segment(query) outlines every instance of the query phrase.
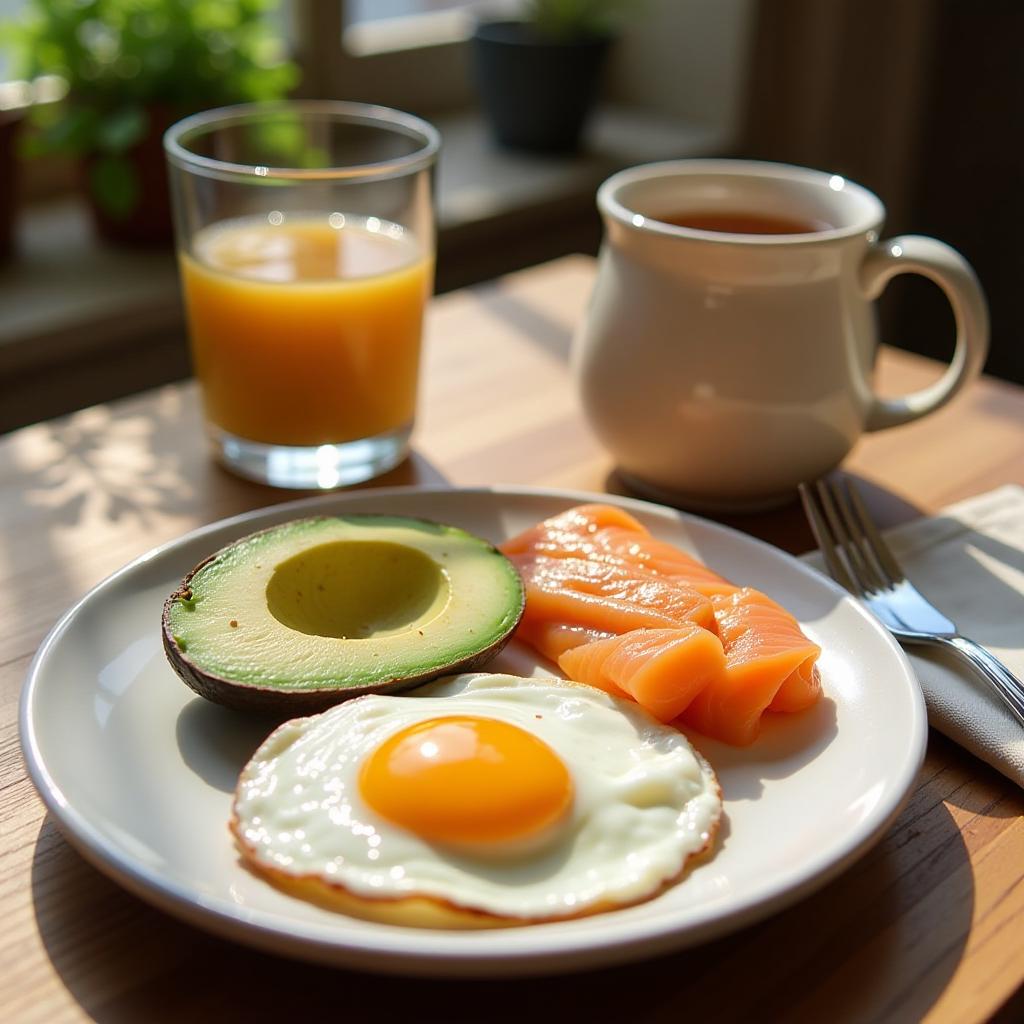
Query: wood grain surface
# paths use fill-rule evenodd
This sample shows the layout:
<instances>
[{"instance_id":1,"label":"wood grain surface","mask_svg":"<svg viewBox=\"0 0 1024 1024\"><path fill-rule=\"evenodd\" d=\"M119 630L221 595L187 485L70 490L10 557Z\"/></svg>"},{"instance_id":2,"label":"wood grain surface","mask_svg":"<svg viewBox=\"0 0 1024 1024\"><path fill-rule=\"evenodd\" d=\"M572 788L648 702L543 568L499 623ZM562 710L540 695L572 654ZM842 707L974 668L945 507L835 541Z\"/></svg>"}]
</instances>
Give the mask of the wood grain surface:
<instances>
[{"instance_id":1,"label":"wood grain surface","mask_svg":"<svg viewBox=\"0 0 1024 1024\"><path fill-rule=\"evenodd\" d=\"M459 982L381 978L284 960L222 941L166 916L124 892L87 864L64 842L26 777L18 742L17 701L32 653L63 610L93 585L135 556L202 523L293 497L228 475L210 462L203 447L196 391L186 383L36 425L0 439L0 578L5 596L0 651L0 1021L316 1020L419 1021L605 1020L628 1021L972 1021L1024 1019L1024 794L1003 777L935 734L910 802L884 839L862 860L822 891L770 920L694 950L633 966L524 982ZM431 312L421 414L413 458L376 484L523 484L625 493L607 456L595 445L575 404L566 360L593 278L593 262L569 258L436 301ZM863 439L845 467L865 482L872 509L887 523L900 522L1005 482L1024 482L1024 390L985 379L937 414L919 423ZM769 514L724 520L796 552L812 546L796 504ZM940 372L936 363L884 349L878 370L883 390L896 393L919 387Z\"/></svg>"}]
</instances>

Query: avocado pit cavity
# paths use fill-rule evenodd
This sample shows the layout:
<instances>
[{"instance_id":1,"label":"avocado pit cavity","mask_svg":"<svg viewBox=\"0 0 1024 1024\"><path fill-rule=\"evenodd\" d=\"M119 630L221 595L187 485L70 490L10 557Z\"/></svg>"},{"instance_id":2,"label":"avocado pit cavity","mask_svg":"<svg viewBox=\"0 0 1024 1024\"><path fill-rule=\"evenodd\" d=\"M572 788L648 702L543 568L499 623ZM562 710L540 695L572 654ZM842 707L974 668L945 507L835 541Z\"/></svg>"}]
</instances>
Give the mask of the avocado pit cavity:
<instances>
[{"instance_id":1,"label":"avocado pit cavity","mask_svg":"<svg viewBox=\"0 0 1024 1024\"><path fill-rule=\"evenodd\" d=\"M312 636L355 639L391 636L429 623L443 611L450 598L450 581L443 568L420 550L392 542L340 540L307 548L277 565L266 587L267 607L273 617L284 626Z\"/></svg>"}]
</instances>

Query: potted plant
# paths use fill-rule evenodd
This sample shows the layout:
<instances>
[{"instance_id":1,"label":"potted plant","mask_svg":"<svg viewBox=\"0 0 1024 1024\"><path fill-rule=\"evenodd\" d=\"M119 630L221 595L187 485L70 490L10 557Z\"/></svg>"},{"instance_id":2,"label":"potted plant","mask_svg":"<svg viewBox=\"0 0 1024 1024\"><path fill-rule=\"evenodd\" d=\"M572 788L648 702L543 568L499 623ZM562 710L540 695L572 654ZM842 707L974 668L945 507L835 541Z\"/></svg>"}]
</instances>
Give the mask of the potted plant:
<instances>
[{"instance_id":1,"label":"potted plant","mask_svg":"<svg viewBox=\"0 0 1024 1024\"><path fill-rule=\"evenodd\" d=\"M521 20L478 23L471 41L473 64L479 94L496 140L505 147L545 152L571 152L578 148L584 125L595 100L603 66L618 22L628 5L628 0L528 0Z\"/></svg>"},{"instance_id":2,"label":"potted plant","mask_svg":"<svg viewBox=\"0 0 1024 1024\"><path fill-rule=\"evenodd\" d=\"M168 126L190 112L231 103L279 98L298 80L295 66L280 59L280 49L267 20L268 0L240 0L231 4L208 0L34 0L14 32L24 77L58 74L69 83L65 102L38 110L32 154L63 152L79 157L82 181L100 235L108 239L131 244L163 243L171 238L171 225L162 136Z\"/></svg>"}]
</instances>

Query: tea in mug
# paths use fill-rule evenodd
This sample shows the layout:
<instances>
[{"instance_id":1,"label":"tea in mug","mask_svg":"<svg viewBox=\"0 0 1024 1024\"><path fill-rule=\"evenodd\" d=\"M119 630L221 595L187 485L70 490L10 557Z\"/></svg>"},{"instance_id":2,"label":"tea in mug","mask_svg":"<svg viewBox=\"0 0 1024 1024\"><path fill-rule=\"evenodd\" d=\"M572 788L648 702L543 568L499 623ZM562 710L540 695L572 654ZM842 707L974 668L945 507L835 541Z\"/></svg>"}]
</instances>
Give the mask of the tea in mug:
<instances>
[{"instance_id":1,"label":"tea in mug","mask_svg":"<svg viewBox=\"0 0 1024 1024\"><path fill-rule=\"evenodd\" d=\"M832 229L833 225L820 220L805 219L750 211L729 211L695 210L690 212L673 212L656 216L656 220L675 226L708 232L737 234L782 235L815 233Z\"/></svg>"}]
</instances>

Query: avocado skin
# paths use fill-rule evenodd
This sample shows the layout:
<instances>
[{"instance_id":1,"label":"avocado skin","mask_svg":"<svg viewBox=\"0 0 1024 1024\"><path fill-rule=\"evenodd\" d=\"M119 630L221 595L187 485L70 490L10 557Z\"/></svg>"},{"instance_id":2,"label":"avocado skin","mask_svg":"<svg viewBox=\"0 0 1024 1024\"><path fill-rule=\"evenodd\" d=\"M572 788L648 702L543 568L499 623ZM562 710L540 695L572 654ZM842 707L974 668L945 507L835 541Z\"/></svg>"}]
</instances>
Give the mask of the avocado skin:
<instances>
[{"instance_id":1,"label":"avocado skin","mask_svg":"<svg viewBox=\"0 0 1024 1024\"><path fill-rule=\"evenodd\" d=\"M489 646L464 659L440 666L418 675L378 681L362 686L327 687L297 691L286 691L275 688L242 683L203 671L181 651L172 634L169 617L173 604L180 599L191 597L191 581L204 567L219 557L226 548L252 538L278 529L285 524L278 524L237 539L206 557L187 574L181 584L165 601L161 619L161 637L165 655L174 672L197 694L214 703L237 710L276 717L281 720L318 713L344 701L368 694L401 693L443 676L478 670L500 653L512 638L525 610L525 590L521 590L519 606L507 631ZM400 517L434 526L443 525L421 517ZM358 513L343 518L360 519ZM494 546L487 544L492 551L501 554ZM318 516L311 519L328 519L332 517Z\"/></svg>"}]
</instances>

